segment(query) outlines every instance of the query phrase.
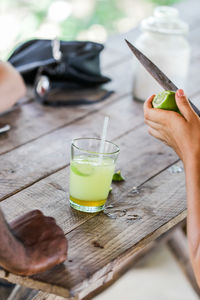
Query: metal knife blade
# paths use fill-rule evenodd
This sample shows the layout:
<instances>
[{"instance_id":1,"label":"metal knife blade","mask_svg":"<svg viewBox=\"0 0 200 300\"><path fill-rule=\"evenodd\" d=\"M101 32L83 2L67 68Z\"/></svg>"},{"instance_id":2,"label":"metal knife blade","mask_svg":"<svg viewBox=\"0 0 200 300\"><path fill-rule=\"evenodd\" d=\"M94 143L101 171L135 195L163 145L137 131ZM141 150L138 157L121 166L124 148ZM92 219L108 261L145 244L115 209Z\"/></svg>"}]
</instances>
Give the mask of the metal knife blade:
<instances>
[{"instance_id":1,"label":"metal knife blade","mask_svg":"<svg viewBox=\"0 0 200 300\"><path fill-rule=\"evenodd\" d=\"M165 90L169 90L176 91L178 88L176 86L163 72L150 60L140 51L128 41L125 38L125 40L132 52L140 62L151 75ZM200 116L200 112L198 108L189 100L190 103L194 111Z\"/></svg>"}]
</instances>

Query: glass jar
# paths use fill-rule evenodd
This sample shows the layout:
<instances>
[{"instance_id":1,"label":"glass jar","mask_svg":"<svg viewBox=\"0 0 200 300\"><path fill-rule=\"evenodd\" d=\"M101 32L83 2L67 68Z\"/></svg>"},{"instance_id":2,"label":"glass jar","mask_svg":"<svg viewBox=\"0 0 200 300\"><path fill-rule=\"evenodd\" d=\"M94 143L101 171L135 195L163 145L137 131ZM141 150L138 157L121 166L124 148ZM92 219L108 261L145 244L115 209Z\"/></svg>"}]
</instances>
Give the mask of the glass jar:
<instances>
[{"instance_id":1,"label":"glass jar","mask_svg":"<svg viewBox=\"0 0 200 300\"><path fill-rule=\"evenodd\" d=\"M188 32L188 25L184 22L180 20L178 10L174 8L166 6L156 7L153 16L142 21L141 25L143 32L135 42L135 46L149 58L154 63L180 88L185 88L190 58L190 47L188 42L185 37ZM162 88L151 76L139 62L137 62L136 74L133 93L135 99L144 101L153 94L156 94L162 90Z\"/></svg>"}]
</instances>

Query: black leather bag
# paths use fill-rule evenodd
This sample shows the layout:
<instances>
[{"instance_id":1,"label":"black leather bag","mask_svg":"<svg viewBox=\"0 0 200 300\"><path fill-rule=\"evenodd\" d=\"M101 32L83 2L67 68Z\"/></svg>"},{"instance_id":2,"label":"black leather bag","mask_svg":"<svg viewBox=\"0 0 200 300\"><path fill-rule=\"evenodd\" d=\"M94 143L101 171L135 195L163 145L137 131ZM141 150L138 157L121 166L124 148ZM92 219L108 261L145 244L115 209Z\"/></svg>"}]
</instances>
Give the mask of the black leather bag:
<instances>
[{"instance_id":1,"label":"black leather bag","mask_svg":"<svg viewBox=\"0 0 200 300\"><path fill-rule=\"evenodd\" d=\"M108 77L102 75L100 68L100 59L99 55L104 47L102 44L91 42L87 42L73 41L71 42L55 40L39 40L35 39L26 42L20 45L13 53L8 60L22 75L26 83L34 85L35 96L37 100L44 104L56 106L64 105L90 104L105 100L113 91L108 91L101 87L101 85L110 81Z\"/></svg>"}]
</instances>

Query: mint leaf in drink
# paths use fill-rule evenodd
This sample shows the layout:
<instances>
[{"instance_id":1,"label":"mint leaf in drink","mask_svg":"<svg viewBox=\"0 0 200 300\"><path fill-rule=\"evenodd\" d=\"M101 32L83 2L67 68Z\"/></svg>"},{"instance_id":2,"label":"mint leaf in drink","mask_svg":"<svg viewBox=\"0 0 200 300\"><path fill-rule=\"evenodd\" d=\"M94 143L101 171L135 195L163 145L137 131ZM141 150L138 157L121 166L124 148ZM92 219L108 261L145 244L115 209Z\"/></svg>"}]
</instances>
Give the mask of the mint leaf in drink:
<instances>
[{"instance_id":1,"label":"mint leaf in drink","mask_svg":"<svg viewBox=\"0 0 200 300\"><path fill-rule=\"evenodd\" d=\"M115 173L114 174L112 180L114 182L118 182L125 181L125 178L121 175L121 171L120 170Z\"/></svg>"}]
</instances>

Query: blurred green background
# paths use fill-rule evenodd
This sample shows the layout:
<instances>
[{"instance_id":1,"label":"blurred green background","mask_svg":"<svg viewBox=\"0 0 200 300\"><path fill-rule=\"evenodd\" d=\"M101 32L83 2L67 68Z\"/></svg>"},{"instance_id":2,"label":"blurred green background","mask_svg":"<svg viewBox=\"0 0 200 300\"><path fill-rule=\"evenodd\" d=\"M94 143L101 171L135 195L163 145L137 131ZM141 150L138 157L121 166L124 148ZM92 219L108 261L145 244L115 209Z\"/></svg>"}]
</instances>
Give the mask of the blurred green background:
<instances>
[{"instance_id":1,"label":"blurred green background","mask_svg":"<svg viewBox=\"0 0 200 300\"><path fill-rule=\"evenodd\" d=\"M0 58L6 59L15 46L21 42L33 38L53 38L58 37L62 39L69 40L77 39L82 40L90 40L104 43L109 35L118 32L125 32L136 26L145 17L151 14L155 5L169 5L179 1L177 0L38 0L0 0L0 37L1 41L0 46Z\"/></svg>"}]
</instances>

